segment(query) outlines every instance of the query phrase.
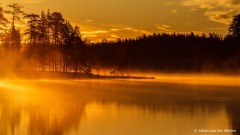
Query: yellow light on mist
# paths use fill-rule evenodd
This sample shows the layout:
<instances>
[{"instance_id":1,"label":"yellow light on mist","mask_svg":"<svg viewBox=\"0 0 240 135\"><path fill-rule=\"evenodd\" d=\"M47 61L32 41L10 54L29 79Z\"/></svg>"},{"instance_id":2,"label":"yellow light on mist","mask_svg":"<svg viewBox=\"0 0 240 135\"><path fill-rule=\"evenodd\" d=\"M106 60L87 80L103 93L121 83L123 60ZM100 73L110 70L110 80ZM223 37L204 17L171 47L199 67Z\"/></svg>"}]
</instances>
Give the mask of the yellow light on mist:
<instances>
[{"instance_id":1,"label":"yellow light on mist","mask_svg":"<svg viewBox=\"0 0 240 135\"><path fill-rule=\"evenodd\" d=\"M20 86L6 81L1 81L0 83L0 87L12 90L17 90L26 91L28 88L24 86Z\"/></svg>"},{"instance_id":2,"label":"yellow light on mist","mask_svg":"<svg viewBox=\"0 0 240 135\"><path fill-rule=\"evenodd\" d=\"M195 84L212 85L230 86L240 86L240 77L221 76L213 75L183 75L178 74L180 75L160 75L156 76L156 80L155 81L161 82L172 83L189 84Z\"/></svg>"}]
</instances>

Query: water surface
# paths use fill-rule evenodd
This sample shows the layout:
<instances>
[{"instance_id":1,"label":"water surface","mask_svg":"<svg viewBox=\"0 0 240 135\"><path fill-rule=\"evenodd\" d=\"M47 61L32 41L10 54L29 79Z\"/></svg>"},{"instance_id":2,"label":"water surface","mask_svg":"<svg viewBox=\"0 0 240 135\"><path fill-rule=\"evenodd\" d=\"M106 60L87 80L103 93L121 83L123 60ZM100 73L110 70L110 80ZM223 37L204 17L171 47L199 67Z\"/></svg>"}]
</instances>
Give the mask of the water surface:
<instances>
[{"instance_id":1,"label":"water surface","mask_svg":"<svg viewBox=\"0 0 240 135\"><path fill-rule=\"evenodd\" d=\"M173 135L239 135L240 127L240 86L225 86L205 85L187 84L165 83L157 81L133 80L84 80L52 81L35 81L0 81L0 134L3 135L114 135L158 135L160 134ZM238 132L224 132L224 129L235 130ZM220 133L209 133L215 131Z\"/></svg>"}]
</instances>

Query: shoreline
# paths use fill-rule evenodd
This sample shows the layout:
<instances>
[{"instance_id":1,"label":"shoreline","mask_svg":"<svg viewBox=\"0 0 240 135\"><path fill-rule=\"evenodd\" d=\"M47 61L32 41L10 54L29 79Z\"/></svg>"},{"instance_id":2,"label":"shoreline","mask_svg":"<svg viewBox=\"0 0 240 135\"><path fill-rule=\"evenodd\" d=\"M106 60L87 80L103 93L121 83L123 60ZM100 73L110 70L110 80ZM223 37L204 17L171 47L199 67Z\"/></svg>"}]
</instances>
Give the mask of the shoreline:
<instances>
[{"instance_id":1,"label":"shoreline","mask_svg":"<svg viewBox=\"0 0 240 135\"><path fill-rule=\"evenodd\" d=\"M18 71L16 72L17 71L9 73L4 73L0 75L0 78L3 79L57 79L61 80L68 79L156 79L155 77L139 76L117 76L115 75L111 76L103 75L99 75L83 73L66 72L54 71Z\"/></svg>"}]
</instances>

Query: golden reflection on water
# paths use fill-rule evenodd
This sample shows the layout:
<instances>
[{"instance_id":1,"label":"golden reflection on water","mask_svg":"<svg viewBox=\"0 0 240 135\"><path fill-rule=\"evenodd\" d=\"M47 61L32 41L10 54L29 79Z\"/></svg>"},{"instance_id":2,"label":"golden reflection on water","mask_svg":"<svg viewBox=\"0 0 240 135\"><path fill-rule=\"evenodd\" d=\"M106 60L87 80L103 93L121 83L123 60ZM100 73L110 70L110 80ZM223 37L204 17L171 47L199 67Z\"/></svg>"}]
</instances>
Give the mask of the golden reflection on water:
<instances>
[{"instance_id":1,"label":"golden reflection on water","mask_svg":"<svg viewBox=\"0 0 240 135\"><path fill-rule=\"evenodd\" d=\"M185 84L197 84L212 85L229 86L240 86L240 77L238 76L230 76L212 75L207 75L209 74L203 75L183 75L179 74L175 75L174 74L172 75L160 75L156 77L158 82L176 83Z\"/></svg>"},{"instance_id":2,"label":"golden reflection on water","mask_svg":"<svg viewBox=\"0 0 240 135\"><path fill-rule=\"evenodd\" d=\"M176 135L182 134L187 135L195 135L194 129L240 129L240 114L239 96L240 94L239 87L233 86L184 85L178 84L160 83L156 81L132 80L71 80L51 81L43 80L37 81L21 80L9 81L0 81L0 134L7 135L78 135L82 134L87 135L113 135L130 135L134 134L145 135L157 135L161 134ZM229 135L232 133L222 133L225 135ZM201 133L207 135L213 133Z\"/></svg>"},{"instance_id":3,"label":"golden reflection on water","mask_svg":"<svg viewBox=\"0 0 240 135\"><path fill-rule=\"evenodd\" d=\"M84 123L80 126L79 131L75 131L74 133L77 134L92 135L106 132L110 135L112 134L117 135L127 134L132 135L132 134L149 135L165 134L169 135L176 134L192 135L193 133L192 129L199 128L211 129L222 128L230 128L228 123L227 114L222 110L214 114L208 113L207 117L203 117L202 112L197 112L189 118L189 116L181 114L172 114L168 112L164 111L158 111L154 113L153 112L136 106L132 106L118 105L114 103L110 104L103 104L95 102L86 105L86 118L81 122ZM95 130L86 130L93 128ZM216 123L216 119L219 121Z\"/></svg>"}]
</instances>

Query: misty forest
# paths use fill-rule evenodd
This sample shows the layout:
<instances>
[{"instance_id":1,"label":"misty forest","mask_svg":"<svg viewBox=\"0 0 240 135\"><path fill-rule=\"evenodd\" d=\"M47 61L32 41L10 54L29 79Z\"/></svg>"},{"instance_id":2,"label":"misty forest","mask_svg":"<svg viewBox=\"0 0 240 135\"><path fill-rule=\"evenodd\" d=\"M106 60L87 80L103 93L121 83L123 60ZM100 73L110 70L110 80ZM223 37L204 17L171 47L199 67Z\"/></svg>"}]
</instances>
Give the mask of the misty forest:
<instances>
[{"instance_id":1,"label":"misty forest","mask_svg":"<svg viewBox=\"0 0 240 135\"><path fill-rule=\"evenodd\" d=\"M229 34L224 37L214 33L197 35L191 32L183 34L175 33L156 33L149 35L143 35L135 38L123 39L117 39L113 42L103 38L102 42L90 42L88 39L82 40L79 26L73 26L68 20L64 19L60 12L43 11L39 14L29 14L24 12L21 5L15 3L8 6L8 10L0 8L0 68L0 74L3 76L10 73L18 73L28 71L72 73L91 74L101 69L106 69L110 70L112 75L116 75L128 73L132 71L147 72L151 71L169 73L207 73L234 74L240 74L240 15L233 16L233 20L229 25ZM8 20L5 16L10 16Z\"/></svg>"}]
</instances>

